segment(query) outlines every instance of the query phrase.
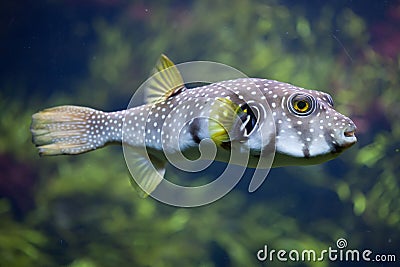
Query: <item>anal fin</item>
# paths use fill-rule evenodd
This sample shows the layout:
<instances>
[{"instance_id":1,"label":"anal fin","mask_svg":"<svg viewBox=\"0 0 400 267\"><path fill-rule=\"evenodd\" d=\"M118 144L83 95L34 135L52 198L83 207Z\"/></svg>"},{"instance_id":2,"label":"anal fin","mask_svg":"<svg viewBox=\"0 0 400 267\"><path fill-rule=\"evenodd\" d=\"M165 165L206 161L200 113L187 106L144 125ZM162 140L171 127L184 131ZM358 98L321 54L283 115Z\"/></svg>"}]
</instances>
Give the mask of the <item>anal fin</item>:
<instances>
[{"instance_id":1,"label":"anal fin","mask_svg":"<svg viewBox=\"0 0 400 267\"><path fill-rule=\"evenodd\" d=\"M166 162L146 153L142 153L135 151L130 147L125 147L124 152L126 161L131 174L131 182L133 186L137 189L141 197L146 197L152 193L160 183L164 176L165 172L165 168Z\"/></svg>"}]
</instances>

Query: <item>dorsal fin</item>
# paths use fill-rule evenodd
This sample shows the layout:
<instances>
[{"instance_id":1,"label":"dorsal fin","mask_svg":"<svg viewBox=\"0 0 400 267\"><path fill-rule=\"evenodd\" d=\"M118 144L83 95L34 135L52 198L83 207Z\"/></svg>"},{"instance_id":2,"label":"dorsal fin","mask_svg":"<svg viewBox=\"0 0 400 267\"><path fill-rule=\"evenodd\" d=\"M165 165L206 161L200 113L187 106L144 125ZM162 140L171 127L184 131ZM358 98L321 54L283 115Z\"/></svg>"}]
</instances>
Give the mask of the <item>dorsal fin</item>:
<instances>
[{"instance_id":1,"label":"dorsal fin","mask_svg":"<svg viewBox=\"0 0 400 267\"><path fill-rule=\"evenodd\" d=\"M168 98L173 95L178 93L186 89L184 85L183 79L178 69L175 65L166 55L162 54L152 72L152 76L148 82L148 85L145 92L145 99L146 103L154 103L166 100Z\"/></svg>"}]
</instances>

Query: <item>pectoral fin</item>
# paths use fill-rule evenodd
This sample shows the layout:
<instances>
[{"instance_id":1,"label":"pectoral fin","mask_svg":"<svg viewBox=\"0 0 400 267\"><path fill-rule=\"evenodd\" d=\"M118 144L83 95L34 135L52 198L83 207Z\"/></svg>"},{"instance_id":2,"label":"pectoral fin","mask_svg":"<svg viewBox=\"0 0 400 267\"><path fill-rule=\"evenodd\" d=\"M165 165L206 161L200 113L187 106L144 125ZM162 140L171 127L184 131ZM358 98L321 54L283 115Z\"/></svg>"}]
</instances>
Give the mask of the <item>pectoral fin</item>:
<instances>
[{"instance_id":1,"label":"pectoral fin","mask_svg":"<svg viewBox=\"0 0 400 267\"><path fill-rule=\"evenodd\" d=\"M250 118L247 109L240 105L226 98L217 98L215 102L212 105L210 113L209 129L209 133L211 138L217 145L221 145L232 141L242 141L247 140L248 135L246 133L246 125L248 125Z\"/></svg>"}]
</instances>

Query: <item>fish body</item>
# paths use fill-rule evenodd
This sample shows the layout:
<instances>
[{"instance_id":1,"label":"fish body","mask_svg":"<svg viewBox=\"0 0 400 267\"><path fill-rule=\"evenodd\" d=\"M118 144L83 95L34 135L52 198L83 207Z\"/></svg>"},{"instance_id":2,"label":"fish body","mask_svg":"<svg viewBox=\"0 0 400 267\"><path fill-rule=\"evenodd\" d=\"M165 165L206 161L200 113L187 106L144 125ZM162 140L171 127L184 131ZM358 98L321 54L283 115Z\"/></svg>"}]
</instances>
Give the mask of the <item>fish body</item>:
<instances>
[{"instance_id":1,"label":"fish body","mask_svg":"<svg viewBox=\"0 0 400 267\"><path fill-rule=\"evenodd\" d=\"M248 153L249 157L246 167L255 167L263 154L276 152L272 167L292 165L304 165L317 164L333 159L356 142L355 132L356 126L350 119L335 110L331 96L323 92L301 88L290 84L272 80L253 78L243 78L218 82L191 89L186 88L179 73L170 60L163 56L157 65L155 72L157 76L149 83L146 97L147 104L116 112L105 112L85 107L63 106L47 109L33 115L31 128L34 143L38 146L40 155L78 154L97 149L111 143L122 143L130 148L133 154L131 163L145 191L150 194L157 186L164 174L169 155L183 155L194 158L198 157L200 144L206 140L212 140L217 148L216 160L228 162L230 153ZM158 172L151 174L154 167Z\"/></svg>"}]
</instances>

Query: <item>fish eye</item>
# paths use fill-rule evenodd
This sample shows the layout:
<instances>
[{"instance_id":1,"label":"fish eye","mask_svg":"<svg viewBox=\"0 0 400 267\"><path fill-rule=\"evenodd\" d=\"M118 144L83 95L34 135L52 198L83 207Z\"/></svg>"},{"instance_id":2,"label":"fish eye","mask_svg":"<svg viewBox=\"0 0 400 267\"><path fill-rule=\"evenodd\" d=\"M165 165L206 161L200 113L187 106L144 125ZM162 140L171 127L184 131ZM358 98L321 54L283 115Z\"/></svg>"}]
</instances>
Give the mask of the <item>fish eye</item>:
<instances>
[{"instance_id":1,"label":"fish eye","mask_svg":"<svg viewBox=\"0 0 400 267\"><path fill-rule=\"evenodd\" d=\"M315 101L313 97L309 95L305 94L294 94L289 98L288 102L289 110L295 114L301 116L305 116L310 114L314 111L315 107Z\"/></svg>"}]
</instances>

